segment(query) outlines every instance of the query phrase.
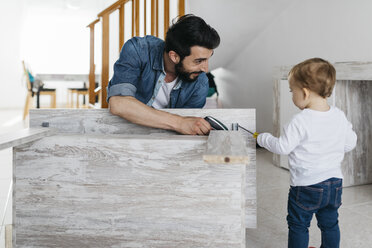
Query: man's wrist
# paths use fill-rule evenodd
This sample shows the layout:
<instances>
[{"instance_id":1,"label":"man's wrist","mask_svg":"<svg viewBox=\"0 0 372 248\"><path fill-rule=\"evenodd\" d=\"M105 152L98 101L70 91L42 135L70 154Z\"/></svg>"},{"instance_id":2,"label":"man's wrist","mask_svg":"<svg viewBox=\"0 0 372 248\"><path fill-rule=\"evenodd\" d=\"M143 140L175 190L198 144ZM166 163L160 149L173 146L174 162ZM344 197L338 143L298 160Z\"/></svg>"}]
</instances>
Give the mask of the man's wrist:
<instances>
[{"instance_id":1,"label":"man's wrist","mask_svg":"<svg viewBox=\"0 0 372 248\"><path fill-rule=\"evenodd\" d=\"M181 116L177 115L175 115L175 125L173 130L178 132L181 133L182 133L182 125L184 121L185 118Z\"/></svg>"},{"instance_id":2,"label":"man's wrist","mask_svg":"<svg viewBox=\"0 0 372 248\"><path fill-rule=\"evenodd\" d=\"M165 124L167 125L167 129L170 130L178 132L180 132L183 120L183 117L175 114L170 114L172 113L165 112L168 116L167 120Z\"/></svg>"}]
</instances>

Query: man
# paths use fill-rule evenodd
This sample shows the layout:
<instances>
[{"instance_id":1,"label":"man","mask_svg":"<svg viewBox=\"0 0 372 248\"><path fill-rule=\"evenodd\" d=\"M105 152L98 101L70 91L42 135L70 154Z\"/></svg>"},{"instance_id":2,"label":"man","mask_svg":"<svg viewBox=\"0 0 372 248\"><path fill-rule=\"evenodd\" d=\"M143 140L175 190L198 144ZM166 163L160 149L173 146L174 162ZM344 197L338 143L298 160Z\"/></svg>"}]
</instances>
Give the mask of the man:
<instances>
[{"instance_id":1,"label":"man","mask_svg":"<svg viewBox=\"0 0 372 248\"><path fill-rule=\"evenodd\" d=\"M137 124L152 127L173 130L182 134L203 135L209 133L211 126L203 118L193 117L184 117L158 110L162 108L203 108L208 92L208 79L205 73L208 72L208 60L213 54L213 50L220 44L219 34L201 18L193 15L184 15L168 29L165 42L153 36L135 37L127 41L121 50L120 57L114 65L114 74L108 86L108 98L110 112Z\"/></svg>"}]
</instances>

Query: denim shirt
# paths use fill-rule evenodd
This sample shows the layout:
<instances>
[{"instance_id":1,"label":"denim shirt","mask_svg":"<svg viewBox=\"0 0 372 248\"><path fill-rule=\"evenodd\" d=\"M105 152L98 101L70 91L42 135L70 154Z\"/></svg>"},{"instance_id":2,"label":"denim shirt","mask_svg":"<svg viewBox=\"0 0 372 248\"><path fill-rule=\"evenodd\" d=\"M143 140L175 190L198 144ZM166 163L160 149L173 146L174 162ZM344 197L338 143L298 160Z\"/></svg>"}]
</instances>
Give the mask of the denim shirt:
<instances>
[{"instance_id":1,"label":"denim shirt","mask_svg":"<svg viewBox=\"0 0 372 248\"><path fill-rule=\"evenodd\" d=\"M165 43L160 39L153 36L147 36L145 37L134 37L125 43L121 51L120 56L114 65L114 74L108 86L107 102L111 96L132 96L145 104L153 103L154 91L158 91L157 82L159 78L163 74L163 56ZM170 93L170 99L169 108L202 108L205 104L209 86L208 79L205 73L201 73L195 81L191 82L184 82L180 80Z\"/></svg>"}]
</instances>

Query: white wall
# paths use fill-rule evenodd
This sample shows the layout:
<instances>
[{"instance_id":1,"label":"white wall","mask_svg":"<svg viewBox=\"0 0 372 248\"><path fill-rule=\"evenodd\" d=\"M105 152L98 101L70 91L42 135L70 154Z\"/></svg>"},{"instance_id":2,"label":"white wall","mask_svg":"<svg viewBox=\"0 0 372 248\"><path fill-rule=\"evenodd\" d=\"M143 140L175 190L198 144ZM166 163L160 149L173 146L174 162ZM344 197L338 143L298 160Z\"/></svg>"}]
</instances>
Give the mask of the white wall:
<instances>
[{"instance_id":1,"label":"white wall","mask_svg":"<svg viewBox=\"0 0 372 248\"><path fill-rule=\"evenodd\" d=\"M352 1L346 0L299 0L294 2L257 36L247 47L243 47L231 64L215 72L216 80L224 107L257 108L257 131L272 131L273 93L272 71L274 66L283 65L293 65L311 57L321 57L331 62L350 61L372 61L372 34L371 30L372 18L372 0L356 0Z\"/></svg>"},{"instance_id":2,"label":"white wall","mask_svg":"<svg viewBox=\"0 0 372 248\"><path fill-rule=\"evenodd\" d=\"M75 11L59 9L49 11L45 9L29 7L26 11L22 31L22 39L21 43L22 51L22 56L29 65L34 73L86 73L89 69L89 29L85 26L90 23L83 18Z\"/></svg>"},{"instance_id":3,"label":"white wall","mask_svg":"<svg viewBox=\"0 0 372 248\"><path fill-rule=\"evenodd\" d=\"M19 8L19 0L14 0L10 1L0 1L0 7L1 11L0 20L0 30L1 34L0 43L0 108L16 107L23 106L26 93L23 89L25 89L21 79L22 77L22 71L19 48L20 46L20 28L22 19L22 8Z\"/></svg>"},{"instance_id":4,"label":"white wall","mask_svg":"<svg viewBox=\"0 0 372 248\"><path fill-rule=\"evenodd\" d=\"M282 12L286 9L289 4L298 0L234 0L230 1L222 0L186 0L186 13L191 13L201 17L219 33L221 40L220 46L216 49L212 59L210 60L209 65L211 70L221 67L224 67L236 58L243 48L262 32L268 24Z\"/></svg>"},{"instance_id":5,"label":"white wall","mask_svg":"<svg viewBox=\"0 0 372 248\"><path fill-rule=\"evenodd\" d=\"M93 20L98 12L84 11L69 8L63 5L59 6L37 6L26 4L24 11L24 20L21 31L21 57L27 63L33 74L43 73L52 74L89 74L89 30L86 26ZM67 87L83 87L82 82L45 82L45 87L57 88L57 107L64 107L67 99ZM41 97L41 106L50 106L50 97Z\"/></svg>"},{"instance_id":6,"label":"white wall","mask_svg":"<svg viewBox=\"0 0 372 248\"><path fill-rule=\"evenodd\" d=\"M98 13L114 2L116 0L101 0L81 1L59 0L48 1L42 0L13 0L11 1L0 1L0 8L3 12L0 16L0 30L1 34L0 45L0 73L1 77L0 84L0 108L23 108L25 100L26 90L21 61L24 60L29 64L33 73L89 73L89 29L85 27L96 18ZM59 99L67 99L59 94L57 85L57 104ZM66 88L71 86L67 85L62 87L61 93L65 94Z\"/></svg>"}]
</instances>

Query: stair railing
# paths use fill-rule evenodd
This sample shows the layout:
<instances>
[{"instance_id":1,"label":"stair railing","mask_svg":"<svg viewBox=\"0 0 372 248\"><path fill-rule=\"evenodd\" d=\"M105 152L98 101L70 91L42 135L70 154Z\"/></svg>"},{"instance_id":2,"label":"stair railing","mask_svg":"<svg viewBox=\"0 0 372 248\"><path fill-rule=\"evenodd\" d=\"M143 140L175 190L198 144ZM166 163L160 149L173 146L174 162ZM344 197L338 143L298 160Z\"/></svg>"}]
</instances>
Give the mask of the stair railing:
<instances>
[{"instance_id":1,"label":"stair railing","mask_svg":"<svg viewBox=\"0 0 372 248\"><path fill-rule=\"evenodd\" d=\"M124 42L124 20L125 20L124 16L125 4L132 2L132 16L131 21L132 33L131 37L140 35L140 7L143 7L144 15L143 14L144 32L146 35L147 27L146 21L147 19L147 0L143 1L143 6L140 6L140 0L119 0L98 14L98 18L87 26L90 28L90 60L89 83L89 103L94 105L97 94L101 94L101 108L107 108L108 104L106 100L107 94L107 87L109 80L109 33L110 25L109 18L111 14L118 10L119 10L119 54ZM94 30L95 26L98 22L102 22L102 59L101 82L101 89L98 93L94 91L96 87L95 82L94 44L94 39L95 35ZM159 0L151 0L151 35L159 37ZM164 0L164 6L162 6L164 10L164 37L169 27L170 17L170 0ZM178 16L181 16L185 14L185 0L171 0L174 1L178 1Z\"/></svg>"}]
</instances>

